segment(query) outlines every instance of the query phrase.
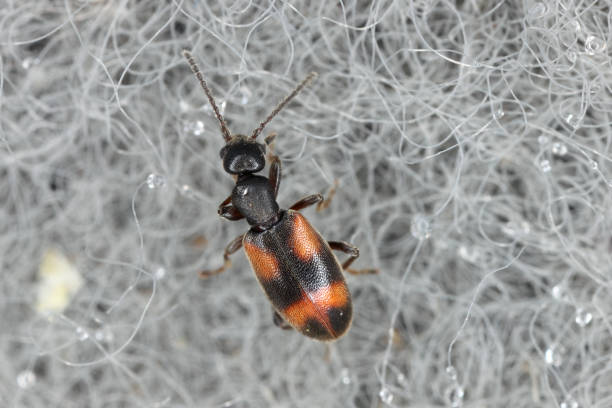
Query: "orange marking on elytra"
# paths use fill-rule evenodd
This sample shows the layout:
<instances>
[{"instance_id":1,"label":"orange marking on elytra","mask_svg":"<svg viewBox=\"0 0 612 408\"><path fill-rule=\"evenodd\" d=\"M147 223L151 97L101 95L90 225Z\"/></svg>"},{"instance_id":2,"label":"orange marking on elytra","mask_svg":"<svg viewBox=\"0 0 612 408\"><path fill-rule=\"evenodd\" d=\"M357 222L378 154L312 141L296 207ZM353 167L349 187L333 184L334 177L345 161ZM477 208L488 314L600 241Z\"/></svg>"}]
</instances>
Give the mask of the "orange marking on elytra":
<instances>
[{"instance_id":1,"label":"orange marking on elytra","mask_svg":"<svg viewBox=\"0 0 612 408\"><path fill-rule=\"evenodd\" d=\"M316 304L325 309L337 307L338 308L345 306L349 301L350 296L345 283L341 281L340 282L336 282L318 289L318 290L308 293L311 300Z\"/></svg>"},{"instance_id":2,"label":"orange marking on elytra","mask_svg":"<svg viewBox=\"0 0 612 408\"><path fill-rule=\"evenodd\" d=\"M286 319L294 326L298 328L304 326L309 319L314 319L321 320L321 313L313 302L306 297L304 297L287 307L283 312Z\"/></svg>"},{"instance_id":3,"label":"orange marking on elytra","mask_svg":"<svg viewBox=\"0 0 612 408\"><path fill-rule=\"evenodd\" d=\"M338 308L345 307L349 302L350 296L347 288L344 282L336 282L312 292L303 293L303 297L286 308L282 313L287 321L298 329L306 325L307 321L311 319L319 321L328 331L334 338L337 337L331 325L326 311L332 308Z\"/></svg>"},{"instance_id":4,"label":"orange marking on elytra","mask_svg":"<svg viewBox=\"0 0 612 408\"><path fill-rule=\"evenodd\" d=\"M245 241L243 244L245 251L253 269L259 278L265 281L272 280L280 276L280 268L276 257L272 254L265 251L256 245Z\"/></svg>"},{"instance_id":5,"label":"orange marking on elytra","mask_svg":"<svg viewBox=\"0 0 612 408\"><path fill-rule=\"evenodd\" d=\"M302 215L298 213L295 213L291 241L293 250L298 258L304 261L310 261L321 250L321 246L318 235L314 229Z\"/></svg>"}]
</instances>

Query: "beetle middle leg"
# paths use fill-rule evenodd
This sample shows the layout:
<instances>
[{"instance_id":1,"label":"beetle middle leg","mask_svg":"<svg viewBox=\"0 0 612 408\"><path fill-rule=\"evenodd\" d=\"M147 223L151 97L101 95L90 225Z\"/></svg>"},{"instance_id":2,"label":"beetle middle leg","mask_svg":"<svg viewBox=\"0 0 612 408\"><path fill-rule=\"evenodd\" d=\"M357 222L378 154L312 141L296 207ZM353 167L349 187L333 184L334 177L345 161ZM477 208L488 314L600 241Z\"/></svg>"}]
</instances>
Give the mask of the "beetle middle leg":
<instances>
[{"instance_id":1,"label":"beetle middle leg","mask_svg":"<svg viewBox=\"0 0 612 408\"><path fill-rule=\"evenodd\" d=\"M273 310L273 323L278 327L284 330L289 330L293 328L289 323L285 321L279 313L275 310Z\"/></svg>"},{"instance_id":2,"label":"beetle middle leg","mask_svg":"<svg viewBox=\"0 0 612 408\"><path fill-rule=\"evenodd\" d=\"M205 270L200 272L199 275L202 278L207 278L221 273L225 271L231 264L230 256L239 250L242 246L242 242L245 234L242 234L230 242L226 247L224 253L224 265L214 270Z\"/></svg>"},{"instance_id":3,"label":"beetle middle leg","mask_svg":"<svg viewBox=\"0 0 612 408\"><path fill-rule=\"evenodd\" d=\"M329 205L335 194L338 186L338 179L335 179L333 185L330 189L325 199L317 204L316 209L317 212L326 209Z\"/></svg>"},{"instance_id":4,"label":"beetle middle leg","mask_svg":"<svg viewBox=\"0 0 612 408\"><path fill-rule=\"evenodd\" d=\"M355 246L351 244L341 241L328 241L329 246L333 250L337 250L345 253L349 255L349 257L342 265L342 269L349 273L354 275L373 274L377 274L379 270L375 269L359 269L361 270L350 269L349 267L359 256L359 249Z\"/></svg>"},{"instance_id":5,"label":"beetle middle leg","mask_svg":"<svg viewBox=\"0 0 612 408\"><path fill-rule=\"evenodd\" d=\"M334 185L330 190L326 199L320 194L315 194L307 196L292 205L290 209L297 211L308 207L316 204L316 210L319 211L324 209L328 207L332 198L335 194L336 189L339 181L335 180Z\"/></svg>"},{"instance_id":6,"label":"beetle middle leg","mask_svg":"<svg viewBox=\"0 0 612 408\"><path fill-rule=\"evenodd\" d=\"M305 197L301 199L295 203L289 208L292 210L298 211L300 210L321 202L325 200L321 194L313 194L315 195L310 195Z\"/></svg>"}]
</instances>

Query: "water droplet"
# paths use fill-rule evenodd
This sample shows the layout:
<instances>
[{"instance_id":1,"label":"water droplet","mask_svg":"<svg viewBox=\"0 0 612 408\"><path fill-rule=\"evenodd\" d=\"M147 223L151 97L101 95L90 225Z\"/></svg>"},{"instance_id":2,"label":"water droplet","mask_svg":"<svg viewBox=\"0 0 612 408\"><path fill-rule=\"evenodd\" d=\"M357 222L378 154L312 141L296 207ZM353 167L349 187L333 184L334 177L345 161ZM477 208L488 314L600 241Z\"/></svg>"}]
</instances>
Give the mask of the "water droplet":
<instances>
[{"instance_id":1,"label":"water droplet","mask_svg":"<svg viewBox=\"0 0 612 408\"><path fill-rule=\"evenodd\" d=\"M600 84L599 83L595 83L590 86L589 91L590 95L594 96L599 94L601 92L602 88Z\"/></svg>"},{"instance_id":2,"label":"water droplet","mask_svg":"<svg viewBox=\"0 0 612 408\"><path fill-rule=\"evenodd\" d=\"M477 261L479 257L479 253L478 250L472 247L468 247L463 245L459 247L458 251L458 255L465 260L469 262L473 263Z\"/></svg>"},{"instance_id":3,"label":"water droplet","mask_svg":"<svg viewBox=\"0 0 612 408\"><path fill-rule=\"evenodd\" d=\"M17 384L20 388L25 389L29 388L35 384L36 380L36 376L33 371L27 370L23 370L25 371L20 372L16 378L16 380Z\"/></svg>"},{"instance_id":4,"label":"water droplet","mask_svg":"<svg viewBox=\"0 0 612 408\"><path fill-rule=\"evenodd\" d=\"M431 235L432 228L430 223L428 217L421 214L415 214L411 222L411 232L412 236L420 240L428 239Z\"/></svg>"},{"instance_id":5,"label":"water droplet","mask_svg":"<svg viewBox=\"0 0 612 408\"><path fill-rule=\"evenodd\" d=\"M548 144L550 139L546 136L544 135L540 135L537 140L540 145L544 146Z\"/></svg>"},{"instance_id":6,"label":"water droplet","mask_svg":"<svg viewBox=\"0 0 612 408\"><path fill-rule=\"evenodd\" d=\"M464 391L460 385L455 383L447 388L445 392L446 400L450 407L455 408L459 408L463 405Z\"/></svg>"},{"instance_id":7,"label":"water droplet","mask_svg":"<svg viewBox=\"0 0 612 408\"><path fill-rule=\"evenodd\" d=\"M551 168L550 161L546 159L542 160L541 160L539 164L541 171L545 173L550 172Z\"/></svg>"},{"instance_id":8,"label":"water droplet","mask_svg":"<svg viewBox=\"0 0 612 408\"><path fill-rule=\"evenodd\" d=\"M517 233L515 226L513 222L507 222L509 223L505 223L501 228L502 232L510 236L515 236Z\"/></svg>"},{"instance_id":9,"label":"water droplet","mask_svg":"<svg viewBox=\"0 0 612 408\"><path fill-rule=\"evenodd\" d=\"M557 284L552 288L551 293L553 297L554 298L558 300L567 300L569 296L563 284Z\"/></svg>"},{"instance_id":10,"label":"water droplet","mask_svg":"<svg viewBox=\"0 0 612 408\"><path fill-rule=\"evenodd\" d=\"M166 273L166 271L164 267L160 266L155 270L153 275L156 280L158 280L163 279Z\"/></svg>"},{"instance_id":11,"label":"water droplet","mask_svg":"<svg viewBox=\"0 0 612 408\"><path fill-rule=\"evenodd\" d=\"M576 310L575 321L580 327L584 327L588 325L592 320L593 316L592 313L588 312L589 311L582 309L584 308L577 308Z\"/></svg>"},{"instance_id":12,"label":"water droplet","mask_svg":"<svg viewBox=\"0 0 612 408\"><path fill-rule=\"evenodd\" d=\"M568 153L566 152L568 151L567 146L563 143L557 142L552 145L552 153L557 156L563 156Z\"/></svg>"},{"instance_id":13,"label":"water droplet","mask_svg":"<svg viewBox=\"0 0 612 408\"><path fill-rule=\"evenodd\" d=\"M102 341L105 339L105 335L103 330L99 329L94 332L94 338L98 341Z\"/></svg>"},{"instance_id":14,"label":"water droplet","mask_svg":"<svg viewBox=\"0 0 612 408\"><path fill-rule=\"evenodd\" d=\"M588 55L593 55L601 53L605 50L606 46L605 41L594 36L591 35L586 38L585 44L585 50Z\"/></svg>"},{"instance_id":15,"label":"water droplet","mask_svg":"<svg viewBox=\"0 0 612 408\"><path fill-rule=\"evenodd\" d=\"M248 102L252 94L251 91L245 86L240 87L241 97L241 103L242 105L246 105Z\"/></svg>"},{"instance_id":16,"label":"water droplet","mask_svg":"<svg viewBox=\"0 0 612 408\"><path fill-rule=\"evenodd\" d=\"M103 343L111 343L114 339L114 335L112 331L105 327L99 329L94 332L94 337L98 342Z\"/></svg>"},{"instance_id":17,"label":"water droplet","mask_svg":"<svg viewBox=\"0 0 612 408\"><path fill-rule=\"evenodd\" d=\"M494 115L496 119L501 119L505 114L505 113L501 104L500 104L496 111L495 111Z\"/></svg>"},{"instance_id":18,"label":"water droplet","mask_svg":"<svg viewBox=\"0 0 612 408\"><path fill-rule=\"evenodd\" d=\"M580 125L580 119L572 114L568 114L565 120L566 120L566 123L575 129L577 129Z\"/></svg>"},{"instance_id":19,"label":"water droplet","mask_svg":"<svg viewBox=\"0 0 612 408\"><path fill-rule=\"evenodd\" d=\"M579 404L578 403L571 395L567 395L564 399L560 404L560 408L579 408Z\"/></svg>"},{"instance_id":20,"label":"water droplet","mask_svg":"<svg viewBox=\"0 0 612 408\"><path fill-rule=\"evenodd\" d=\"M75 329L76 335L79 341L84 341L88 339L89 338L89 334L84 328L79 326Z\"/></svg>"},{"instance_id":21,"label":"water droplet","mask_svg":"<svg viewBox=\"0 0 612 408\"><path fill-rule=\"evenodd\" d=\"M598 168L598 163L596 161L592 160L590 162L590 166L593 170L597 170Z\"/></svg>"},{"instance_id":22,"label":"water droplet","mask_svg":"<svg viewBox=\"0 0 612 408\"><path fill-rule=\"evenodd\" d=\"M553 346L546 349L544 357L546 363L555 367L559 367L562 363L562 358L561 353L558 349L557 351L554 346Z\"/></svg>"},{"instance_id":23,"label":"water droplet","mask_svg":"<svg viewBox=\"0 0 612 408\"><path fill-rule=\"evenodd\" d=\"M454 366L450 365L446 367L445 371L448 377L453 381L455 381L457 378L457 372Z\"/></svg>"},{"instance_id":24,"label":"water droplet","mask_svg":"<svg viewBox=\"0 0 612 408\"><path fill-rule=\"evenodd\" d=\"M225 100L222 100L219 106L219 110L221 115L223 115L225 112L225 110L227 103Z\"/></svg>"},{"instance_id":25,"label":"water droplet","mask_svg":"<svg viewBox=\"0 0 612 408\"><path fill-rule=\"evenodd\" d=\"M393 395L388 388L384 387L379 391L379 396L382 402L388 405L390 405L395 397Z\"/></svg>"},{"instance_id":26,"label":"water droplet","mask_svg":"<svg viewBox=\"0 0 612 408\"><path fill-rule=\"evenodd\" d=\"M179 103L179 109L183 112L187 112L192 109L191 105L186 101L184 100L180 100Z\"/></svg>"},{"instance_id":27,"label":"water droplet","mask_svg":"<svg viewBox=\"0 0 612 408\"><path fill-rule=\"evenodd\" d=\"M192 122L185 122L184 126L183 128L184 132L193 134L193 135L197 136L201 135L204 131L205 127L203 122L199 120Z\"/></svg>"},{"instance_id":28,"label":"water droplet","mask_svg":"<svg viewBox=\"0 0 612 408\"><path fill-rule=\"evenodd\" d=\"M26 57L22 62L22 68L28 70L26 69L30 69L33 66L39 63L39 59L38 58L34 58Z\"/></svg>"},{"instance_id":29,"label":"water droplet","mask_svg":"<svg viewBox=\"0 0 612 408\"><path fill-rule=\"evenodd\" d=\"M146 182L149 189L151 189L160 188L165 186L165 180L163 176L156 174L152 173L147 176Z\"/></svg>"},{"instance_id":30,"label":"water droplet","mask_svg":"<svg viewBox=\"0 0 612 408\"><path fill-rule=\"evenodd\" d=\"M530 233L531 229L530 224L526 221L517 222L513 221L506 222L501 228L502 232L503 232L509 236L515 237L516 236L526 235Z\"/></svg>"},{"instance_id":31,"label":"water droplet","mask_svg":"<svg viewBox=\"0 0 612 408\"><path fill-rule=\"evenodd\" d=\"M547 10L546 6L542 3L536 3L529 11L529 16L534 19L537 19L542 17L546 15L547 11Z\"/></svg>"},{"instance_id":32,"label":"water droplet","mask_svg":"<svg viewBox=\"0 0 612 408\"><path fill-rule=\"evenodd\" d=\"M184 196L188 198L192 198L194 197L194 193L192 189L189 185L185 184L183 185L182 185L180 189L180 193Z\"/></svg>"},{"instance_id":33,"label":"water droplet","mask_svg":"<svg viewBox=\"0 0 612 408\"><path fill-rule=\"evenodd\" d=\"M577 59L577 55L576 52L570 51L569 51L566 56L571 63L575 63Z\"/></svg>"},{"instance_id":34,"label":"water droplet","mask_svg":"<svg viewBox=\"0 0 612 408\"><path fill-rule=\"evenodd\" d=\"M531 228L530 224L526 221L522 221L520 224L520 228L522 233L526 235L530 233L531 232Z\"/></svg>"},{"instance_id":35,"label":"water droplet","mask_svg":"<svg viewBox=\"0 0 612 408\"><path fill-rule=\"evenodd\" d=\"M406 378L404 374L400 372L397 376L397 380L399 384L405 387L408 385L407 382Z\"/></svg>"},{"instance_id":36,"label":"water droplet","mask_svg":"<svg viewBox=\"0 0 612 408\"><path fill-rule=\"evenodd\" d=\"M341 374L341 380L342 384L346 385L350 385L351 383L350 372L348 368L343 368L341 371L340 376Z\"/></svg>"}]
</instances>

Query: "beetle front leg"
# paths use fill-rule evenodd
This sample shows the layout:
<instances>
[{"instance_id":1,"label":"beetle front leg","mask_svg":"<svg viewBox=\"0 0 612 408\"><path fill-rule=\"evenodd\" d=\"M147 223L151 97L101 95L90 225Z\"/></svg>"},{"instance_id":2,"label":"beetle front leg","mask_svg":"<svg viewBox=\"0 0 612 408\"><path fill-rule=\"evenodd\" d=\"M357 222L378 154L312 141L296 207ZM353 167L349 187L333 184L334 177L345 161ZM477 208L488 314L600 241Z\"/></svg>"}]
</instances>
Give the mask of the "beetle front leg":
<instances>
[{"instance_id":1,"label":"beetle front leg","mask_svg":"<svg viewBox=\"0 0 612 408\"><path fill-rule=\"evenodd\" d=\"M224 253L224 263L221 267L214 270L205 270L200 272L199 275L202 278L207 278L221 273L225 271L231 264L230 256L239 250L242 246L242 242L245 234L242 234L230 242L226 247Z\"/></svg>"},{"instance_id":2,"label":"beetle front leg","mask_svg":"<svg viewBox=\"0 0 612 408\"><path fill-rule=\"evenodd\" d=\"M244 217L231 203L232 196L230 195L219 205L218 210L218 214L222 217L227 219L231 221L235 221L243 219Z\"/></svg>"},{"instance_id":3,"label":"beetle front leg","mask_svg":"<svg viewBox=\"0 0 612 408\"><path fill-rule=\"evenodd\" d=\"M269 172L269 182L272 187L273 193L275 198L277 197L280 185L281 177L281 164L280 160L277 156L273 156L271 160Z\"/></svg>"},{"instance_id":4,"label":"beetle front leg","mask_svg":"<svg viewBox=\"0 0 612 408\"><path fill-rule=\"evenodd\" d=\"M273 143L277 133L272 133L265 138L265 143L268 148L268 152L267 159L270 163L269 174L268 178L272 187L274 193L274 197L276 198L279 190L281 177L281 162L278 156L273 153Z\"/></svg>"},{"instance_id":5,"label":"beetle front leg","mask_svg":"<svg viewBox=\"0 0 612 408\"><path fill-rule=\"evenodd\" d=\"M349 257L342 265L342 269L349 273L354 275L373 274L377 274L379 271L376 269L360 269L362 270L349 269L349 267L359 256L359 249L355 246L351 244L341 241L328 241L329 246L333 250L337 250L345 253L349 255Z\"/></svg>"}]
</instances>

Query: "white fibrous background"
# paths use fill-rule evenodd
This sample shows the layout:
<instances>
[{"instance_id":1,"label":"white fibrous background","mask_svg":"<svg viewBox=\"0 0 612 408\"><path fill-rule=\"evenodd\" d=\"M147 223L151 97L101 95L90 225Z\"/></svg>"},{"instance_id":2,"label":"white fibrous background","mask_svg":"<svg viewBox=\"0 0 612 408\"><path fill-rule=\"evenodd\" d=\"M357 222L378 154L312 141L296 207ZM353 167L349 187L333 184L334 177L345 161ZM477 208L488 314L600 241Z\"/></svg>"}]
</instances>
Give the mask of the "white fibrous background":
<instances>
[{"instance_id":1,"label":"white fibrous background","mask_svg":"<svg viewBox=\"0 0 612 408\"><path fill-rule=\"evenodd\" d=\"M612 406L612 217L612 122L611 10L609 1L258 1L5 1L0 10L0 407L211 407L240 408L275 407L523 407L600 408ZM308 194L327 194L337 181L336 193L327 210L303 209L303 213L326 239L348 241L361 249L354 268L378 268L378 275L346 276L355 307L351 331L334 343L322 343L273 325L271 305L257 282L242 250L232 257L232 266L221 275L200 280L199 271L220 267L226 244L249 228L245 221L229 222L217 216L217 206L230 194L235 181L224 172L218 155L225 142L207 99L181 53L191 49L233 134L250 134L283 97L312 70L320 75L267 126L261 137L277 132L274 150L283 160L279 202L284 209Z\"/></svg>"}]
</instances>

